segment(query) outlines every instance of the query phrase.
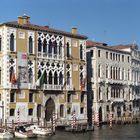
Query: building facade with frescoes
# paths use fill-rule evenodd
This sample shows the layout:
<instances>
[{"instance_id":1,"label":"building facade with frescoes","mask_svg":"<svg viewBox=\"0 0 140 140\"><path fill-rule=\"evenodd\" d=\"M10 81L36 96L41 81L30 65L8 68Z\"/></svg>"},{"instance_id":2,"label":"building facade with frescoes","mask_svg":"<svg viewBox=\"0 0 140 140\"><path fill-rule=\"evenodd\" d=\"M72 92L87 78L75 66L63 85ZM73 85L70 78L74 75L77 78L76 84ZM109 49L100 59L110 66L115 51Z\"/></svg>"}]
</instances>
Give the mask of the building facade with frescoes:
<instances>
[{"instance_id":1,"label":"building facade with frescoes","mask_svg":"<svg viewBox=\"0 0 140 140\"><path fill-rule=\"evenodd\" d=\"M140 54L138 50L138 46L134 44L127 45L109 46L107 44L103 43L95 42L91 41L87 41L87 63L88 71L87 91L87 95L91 97L87 99L90 101L89 110L93 112L92 113L95 119L95 122L107 122L109 121L110 113L112 113L113 120L114 120L126 117L130 117L139 116L140 106L139 108L140 102L139 103L140 93L139 86L140 78L139 64L140 60Z\"/></svg>"},{"instance_id":2,"label":"building facade with frescoes","mask_svg":"<svg viewBox=\"0 0 140 140\"><path fill-rule=\"evenodd\" d=\"M70 122L72 112L74 111L76 115L77 120L85 122L87 118L87 105L86 90L86 86L81 88L82 83L86 76L86 42L87 36L79 35L76 28L72 28L72 33L59 30L53 29L47 26L43 26L35 25L30 23L30 17L25 15L18 17L18 21L2 23L0 26L0 98L0 119L7 120L7 122L11 122L13 120L17 123L17 117L20 122L28 122L32 120L35 121L40 120L41 123L45 119L46 121L50 121L53 113L57 114L56 115L58 125L63 125Z\"/></svg>"}]
</instances>

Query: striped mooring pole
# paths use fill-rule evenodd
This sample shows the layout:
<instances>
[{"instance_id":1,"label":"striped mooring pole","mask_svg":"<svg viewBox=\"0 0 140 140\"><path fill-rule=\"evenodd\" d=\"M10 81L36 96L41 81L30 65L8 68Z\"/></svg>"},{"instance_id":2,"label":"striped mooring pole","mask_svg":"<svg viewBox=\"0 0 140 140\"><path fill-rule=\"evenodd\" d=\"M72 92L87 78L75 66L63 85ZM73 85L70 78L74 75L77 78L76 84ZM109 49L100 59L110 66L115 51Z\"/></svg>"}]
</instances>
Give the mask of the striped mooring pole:
<instances>
[{"instance_id":1,"label":"striped mooring pole","mask_svg":"<svg viewBox=\"0 0 140 140\"><path fill-rule=\"evenodd\" d=\"M20 120L20 112L18 108L17 115L17 122L19 126Z\"/></svg>"},{"instance_id":2,"label":"striped mooring pole","mask_svg":"<svg viewBox=\"0 0 140 140\"><path fill-rule=\"evenodd\" d=\"M71 127L73 130L73 112L71 115L70 125L71 123Z\"/></svg>"},{"instance_id":3,"label":"striped mooring pole","mask_svg":"<svg viewBox=\"0 0 140 140\"><path fill-rule=\"evenodd\" d=\"M72 129L75 128L76 124L76 116L75 112L76 111L72 112L71 117L71 127Z\"/></svg>"},{"instance_id":4,"label":"striped mooring pole","mask_svg":"<svg viewBox=\"0 0 140 140\"><path fill-rule=\"evenodd\" d=\"M100 127L99 118L99 113L97 113L97 127Z\"/></svg>"},{"instance_id":5,"label":"striped mooring pole","mask_svg":"<svg viewBox=\"0 0 140 140\"><path fill-rule=\"evenodd\" d=\"M75 129L76 126L76 115L74 110L73 115L73 123Z\"/></svg>"},{"instance_id":6,"label":"striped mooring pole","mask_svg":"<svg viewBox=\"0 0 140 140\"><path fill-rule=\"evenodd\" d=\"M110 129L112 129L112 112L110 112Z\"/></svg>"}]
</instances>

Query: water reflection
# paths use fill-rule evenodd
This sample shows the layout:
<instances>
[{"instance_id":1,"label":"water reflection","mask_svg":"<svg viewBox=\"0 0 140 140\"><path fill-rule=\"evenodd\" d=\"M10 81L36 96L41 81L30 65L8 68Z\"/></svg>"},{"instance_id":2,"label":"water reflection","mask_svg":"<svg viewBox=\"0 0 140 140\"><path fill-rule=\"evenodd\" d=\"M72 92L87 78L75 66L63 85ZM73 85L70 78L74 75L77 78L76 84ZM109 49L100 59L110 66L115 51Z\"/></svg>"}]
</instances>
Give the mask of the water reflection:
<instances>
[{"instance_id":1,"label":"water reflection","mask_svg":"<svg viewBox=\"0 0 140 140\"><path fill-rule=\"evenodd\" d=\"M112 131L109 127L109 125L105 125L99 128L95 127L95 131L93 132L82 133L74 134L68 132L58 131L57 130L56 135L45 138L37 138L37 140L47 140L45 139L50 140L140 140L140 125L119 125L113 126L113 127Z\"/></svg>"}]
</instances>

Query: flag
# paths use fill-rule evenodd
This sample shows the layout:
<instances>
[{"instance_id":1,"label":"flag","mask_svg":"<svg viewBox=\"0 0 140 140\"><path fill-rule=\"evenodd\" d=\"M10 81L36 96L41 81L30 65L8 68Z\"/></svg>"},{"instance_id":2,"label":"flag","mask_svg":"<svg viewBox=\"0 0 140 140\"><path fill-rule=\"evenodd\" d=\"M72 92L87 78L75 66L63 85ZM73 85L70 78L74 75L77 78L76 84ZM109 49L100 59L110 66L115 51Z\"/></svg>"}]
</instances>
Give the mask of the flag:
<instances>
[{"instance_id":1,"label":"flag","mask_svg":"<svg viewBox=\"0 0 140 140\"><path fill-rule=\"evenodd\" d=\"M38 80L36 82L36 86L40 86L44 83L45 73L45 69L42 74Z\"/></svg>"},{"instance_id":2,"label":"flag","mask_svg":"<svg viewBox=\"0 0 140 140\"><path fill-rule=\"evenodd\" d=\"M82 81L81 86L80 95L82 95L83 88L85 88L86 80L86 76Z\"/></svg>"},{"instance_id":3,"label":"flag","mask_svg":"<svg viewBox=\"0 0 140 140\"><path fill-rule=\"evenodd\" d=\"M11 81L9 81L13 84L16 84L16 77L14 71L15 70L12 70Z\"/></svg>"}]
</instances>

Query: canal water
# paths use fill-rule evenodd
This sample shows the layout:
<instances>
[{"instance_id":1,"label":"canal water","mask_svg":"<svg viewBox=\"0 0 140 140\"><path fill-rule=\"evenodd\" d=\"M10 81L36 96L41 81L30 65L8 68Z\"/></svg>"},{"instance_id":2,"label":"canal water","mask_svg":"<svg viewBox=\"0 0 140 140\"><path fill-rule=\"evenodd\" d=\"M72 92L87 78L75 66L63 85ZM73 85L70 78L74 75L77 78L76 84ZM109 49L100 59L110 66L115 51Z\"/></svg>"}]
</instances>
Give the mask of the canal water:
<instances>
[{"instance_id":1,"label":"canal water","mask_svg":"<svg viewBox=\"0 0 140 140\"><path fill-rule=\"evenodd\" d=\"M69 132L60 131L56 131L56 135L51 136L43 138L36 138L36 140L67 140L140 140L140 124L132 124L130 125L114 125L112 129L112 131L109 127L109 125L103 125L103 126L99 128L95 127L95 130L91 132L81 133L73 134Z\"/></svg>"}]
</instances>

